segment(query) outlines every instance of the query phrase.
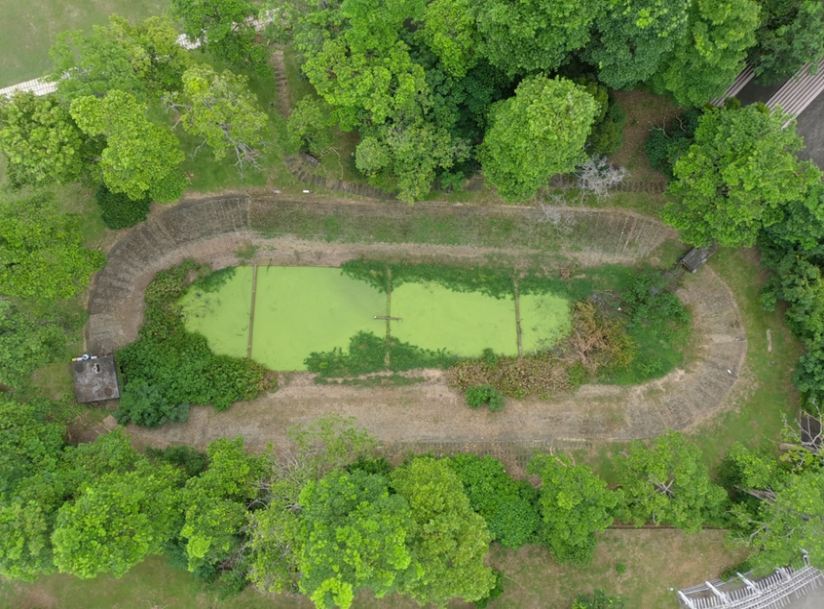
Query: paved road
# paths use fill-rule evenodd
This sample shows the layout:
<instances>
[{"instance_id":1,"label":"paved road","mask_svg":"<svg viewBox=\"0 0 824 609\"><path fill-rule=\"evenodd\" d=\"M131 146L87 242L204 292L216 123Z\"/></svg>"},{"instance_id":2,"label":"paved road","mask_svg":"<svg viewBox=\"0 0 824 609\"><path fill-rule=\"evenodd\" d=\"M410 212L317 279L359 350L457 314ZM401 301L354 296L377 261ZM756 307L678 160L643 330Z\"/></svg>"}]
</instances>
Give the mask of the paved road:
<instances>
[{"instance_id":1,"label":"paved road","mask_svg":"<svg viewBox=\"0 0 824 609\"><path fill-rule=\"evenodd\" d=\"M811 160L817 164L819 168L824 169L824 94L820 94L799 116L797 120L797 131L805 140L806 148L799 153L800 158ZM820 607L824 607L823 601Z\"/></svg>"},{"instance_id":2,"label":"paved road","mask_svg":"<svg viewBox=\"0 0 824 609\"><path fill-rule=\"evenodd\" d=\"M800 158L807 160L812 160L819 168L824 169L824 94L820 94L799 116L797 120L797 131L805 140L806 148L799 153ZM784 83L767 86L758 85L752 80L739 93L736 97L745 105L757 102L768 102ZM820 606L824 608L824 603Z\"/></svg>"},{"instance_id":3,"label":"paved road","mask_svg":"<svg viewBox=\"0 0 824 609\"><path fill-rule=\"evenodd\" d=\"M824 588L818 588L801 599L800 598L785 608L787 609L822 609L824 606Z\"/></svg>"}]
</instances>

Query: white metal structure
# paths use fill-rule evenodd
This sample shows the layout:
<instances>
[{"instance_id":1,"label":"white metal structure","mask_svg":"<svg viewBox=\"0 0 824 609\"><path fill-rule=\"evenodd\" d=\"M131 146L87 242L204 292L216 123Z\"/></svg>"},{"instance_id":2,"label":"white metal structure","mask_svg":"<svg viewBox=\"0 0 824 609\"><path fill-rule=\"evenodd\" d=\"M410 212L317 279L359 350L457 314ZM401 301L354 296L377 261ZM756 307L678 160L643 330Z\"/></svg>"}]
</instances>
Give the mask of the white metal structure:
<instances>
[{"instance_id":1,"label":"white metal structure","mask_svg":"<svg viewBox=\"0 0 824 609\"><path fill-rule=\"evenodd\" d=\"M734 579L727 581L704 582L704 584L677 592L678 599L683 609L780 609L824 584L824 573L806 563L802 569L780 568L765 578L751 580L747 576L739 574Z\"/></svg>"}]
</instances>

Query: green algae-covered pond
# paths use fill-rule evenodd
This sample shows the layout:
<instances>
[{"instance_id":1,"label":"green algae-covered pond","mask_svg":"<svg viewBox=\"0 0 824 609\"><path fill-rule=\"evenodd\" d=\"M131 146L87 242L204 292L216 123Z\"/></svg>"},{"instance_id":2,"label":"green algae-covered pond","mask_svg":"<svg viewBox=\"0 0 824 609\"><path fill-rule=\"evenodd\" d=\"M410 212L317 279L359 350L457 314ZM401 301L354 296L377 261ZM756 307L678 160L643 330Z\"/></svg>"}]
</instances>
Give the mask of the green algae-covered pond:
<instances>
[{"instance_id":1,"label":"green algae-covered pond","mask_svg":"<svg viewBox=\"0 0 824 609\"><path fill-rule=\"evenodd\" d=\"M205 336L215 353L245 357L250 353L253 359L273 370L288 371L306 370L305 360L312 352L329 352L336 348L348 350L351 338L363 331L383 338L389 332L392 337L420 348L436 351L441 350L461 357L477 357L486 347L501 355L518 355L518 342L514 296L497 298L473 291L454 291L436 282L403 283L388 294L380 291L367 282L344 275L340 269L323 267L262 267L238 267L215 286L207 288L194 286L181 301L186 327ZM523 353L550 347L569 333L570 326L570 305L567 299L551 294L528 294L519 297ZM375 319L389 316L394 320Z\"/></svg>"}]
</instances>

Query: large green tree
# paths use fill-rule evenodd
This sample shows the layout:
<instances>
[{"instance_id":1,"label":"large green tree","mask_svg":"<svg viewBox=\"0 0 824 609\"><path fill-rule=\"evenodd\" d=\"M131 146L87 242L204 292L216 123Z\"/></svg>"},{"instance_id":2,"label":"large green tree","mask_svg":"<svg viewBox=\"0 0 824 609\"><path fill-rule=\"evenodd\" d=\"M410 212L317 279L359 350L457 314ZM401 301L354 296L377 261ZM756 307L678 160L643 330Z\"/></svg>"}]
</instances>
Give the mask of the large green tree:
<instances>
[{"instance_id":1,"label":"large green tree","mask_svg":"<svg viewBox=\"0 0 824 609\"><path fill-rule=\"evenodd\" d=\"M232 440L221 438L211 443L207 449L208 465L206 470L198 476L188 479L181 498L185 504L185 519L179 536L185 540L189 571L195 571L204 566L227 562L239 549L243 540L241 531L247 523L247 505L258 496L260 484L269 470L269 461L267 455L249 456L243 447L243 439L239 437Z\"/></svg>"},{"instance_id":2,"label":"large green tree","mask_svg":"<svg viewBox=\"0 0 824 609\"><path fill-rule=\"evenodd\" d=\"M586 50L586 55L598 68L598 79L612 89L631 89L652 76L687 31L689 0L619 0L611 3L599 17L596 23L598 34Z\"/></svg>"},{"instance_id":3,"label":"large green tree","mask_svg":"<svg viewBox=\"0 0 824 609\"><path fill-rule=\"evenodd\" d=\"M761 26L757 32L757 46L752 49L749 59L760 82L770 83L778 82L791 76L808 63L816 65L824 55L824 4L819 0L762 0Z\"/></svg>"},{"instance_id":4,"label":"large green tree","mask_svg":"<svg viewBox=\"0 0 824 609\"><path fill-rule=\"evenodd\" d=\"M361 589L370 589L379 599L410 576L414 576L415 568L407 541L414 529L410 506L403 497L389 492L388 481L385 477L356 470L349 474L337 471L316 482L310 481L300 494L303 544L299 562L301 574L300 589L311 598L318 609L336 607L350 609L355 592Z\"/></svg>"},{"instance_id":5,"label":"large green tree","mask_svg":"<svg viewBox=\"0 0 824 609\"><path fill-rule=\"evenodd\" d=\"M34 297L49 300L74 296L87 287L90 275L104 266L105 256L100 252L84 248L79 218L75 215L61 213L50 194L34 193L17 196L0 195L0 292L10 296L26 298Z\"/></svg>"},{"instance_id":6,"label":"large green tree","mask_svg":"<svg viewBox=\"0 0 824 609\"><path fill-rule=\"evenodd\" d=\"M373 455L377 442L366 430L355 425L354 420L335 416L326 416L309 425L295 425L288 433L293 450L264 484L265 492L262 502L265 507L250 514L249 549L249 580L260 590L267 593L299 592L300 558L303 554L304 539L300 498L302 490L311 482L320 480L331 473L345 468L360 457L368 458Z\"/></svg>"},{"instance_id":7,"label":"large green tree","mask_svg":"<svg viewBox=\"0 0 824 609\"><path fill-rule=\"evenodd\" d=\"M134 24L117 15L111 15L108 26L94 26L91 32L73 31L61 33L50 52L56 68L51 76L57 83L59 96L64 100L90 95L101 96L114 89L129 92L139 99L157 98L165 91L179 89L181 74L191 63L188 52L176 43L178 34L172 21L166 17L152 17Z\"/></svg>"},{"instance_id":8,"label":"large green tree","mask_svg":"<svg viewBox=\"0 0 824 609\"><path fill-rule=\"evenodd\" d=\"M0 150L6 158L7 175L14 186L32 185L37 186L52 183L68 183L78 180L99 150L78 128L66 107L53 96L37 96L27 92L17 92L11 97L0 97Z\"/></svg>"},{"instance_id":9,"label":"large green tree","mask_svg":"<svg viewBox=\"0 0 824 609\"><path fill-rule=\"evenodd\" d=\"M75 501L66 504L60 508L52 538L54 546L54 563L61 572L69 573L81 578L90 578L102 573L110 573L119 578L150 554L162 553L167 542L176 536L181 526L180 492L177 487L182 481L182 472L170 466L152 466L140 464L137 470L123 474L106 474L86 487Z\"/></svg>"},{"instance_id":10,"label":"large green tree","mask_svg":"<svg viewBox=\"0 0 824 609\"><path fill-rule=\"evenodd\" d=\"M595 534L604 532L613 522L612 511L618 503L618 495L608 490L605 482L596 476L588 466L574 464L569 457L555 455L539 454L530 461L527 472L541 477L540 509L542 518L541 538L559 561L585 564L591 561L596 545Z\"/></svg>"},{"instance_id":11,"label":"large green tree","mask_svg":"<svg viewBox=\"0 0 824 609\"><path fill-rule=\"evenodd\" d=\"M618 459L617 466L623 498L615 513L619 519L633 522L637 526L642 526L649 521L658 524L667 523L690 532L699 531L704 523L718 521L723 513L727 498L725 490L711 482L708 469L701 461L701 451L697 446L688 442L682 434L673 431L659 437L648 447L639 441L633 442L628 454Z\"/></svg>"},{"instance_id":12,"label":"large green tree","mask_svg":"<svg viewBox=\"0 0 824 609\"><path fill-rule=\"evenodd\" d=\"M525 79L519 84L514 97L496 103L490 110L491 123L478 154L486 177L498 190L499 194L509 201L528 199L554 174L570 172L585 159L584 146L598 108L594 98L581 87L568 80L537 75Z\"/></svg>"},{"instance_id":13,"label":"large green tree","mask_svg":"<svg viewBox=\"0 0 824 609\"><path fill-rule=\"evenodd\" d=\"M186 132L202 139L211 149L216 159L221 160L231 151L236 160L236 165L241 173L245 164L257 165L256 159L263 141L268 116L259 109L259 102L247 86L247 79L226 70L219 75L210 67L201 65L189 69L182 75L183 85L181 93L167 97L167 103L181 113L180 120Z\"/></svg>"},{"instance_id":14,"label":"large green tree","mask_svg":"<svg viewBox=\"0 0 824 609\"><path fill-rule=\"evenodd\" d=\"M804 144L793 127L782 128L788 117L780 112L771 113L763 106L751 105L740 109L728 108L708 110L700 119L693 146L677 160L674 169L675 179L668 188L669 202L661 213L664 221L680 230L683 241L700 247L716 241L725 247L752 246L762 228L778 223L783 219L788 204L805 198L808 188L820 180L820 174L810 162L802 162L795 156Z\"/></svg>"},{"instance_id":15,"label":"large green tree","mask_svg":"<svg viewBox=\"0 0 824 609\"><path fill-rule=\"evenodd\" d=\"M541 521L536 504L538 496L537 490L527 481L517 482L507 474L501 461L489 456L480 457L469 454L459 454L451 458L448 463L461 480L472 508L483 517L493 538L504 547L518 548L532 541Z\"/></svg>"},{"instance_id":16,"label":"large green tree","mask_svg":"<svg viewBox=\"0 0 824 609\"><path fill-rule=\"evenodd\" d=\"M679 41L670 57L653 81L653 89L670 92L678 103L684 106L701 106L723 93L744 67L748 49L755 44L755 31L759 23L759 6L751 0L692 0L689 15L689 31Z\"/></svg>"},{"instance_id":17,"label":"large green tree","mask_svg":"<svg viewBox=\"0 0 824 609\"><path fill-rule=\"evenodd\" d=\"M321 97L334 108L334 117L343 130L352 130L363 122L379 125L418 102L420 96L427 91L424 68L411 59L409 46L398 36L404 22L409 16L407 2L384 3L378 0L349 0L339 6L310 14L314 21L323 23L325 27L297 38L296 46L307 57L302 69Z\"/></svg>"},{"instance_id":18,"label":"large green tree","mask_svg":"<svg viewBox=\"0 0 824 609\"><path fill-rule=\"evenodd\" d=\"M773 568L799 562L803 552L807 552L810 562L817 567L824 567L824 472L821 468L824 457L815 446L794 445L778 459L773 455L753 452L737 444L732 447L725 460L725 467L730 482L741 496L732 509L735 537L757 551L752 560L766 567Z\"/></svg>"},{"instance_id":19,"label":"large green tree","mask_svg":"<svg viewBox=\"0 0 824 609\"><path fill-rule=\"evenodd\" d=\"M266 54L265 49L255 43L256 31L252 21L257 12L254 3L243 0L171 0L171 15L182 24L184 32L190 40L199 42L201 47L210 54L219 59L238 64L248 63L257 68L265 67Z\"/></svg>"},{"instance_id":20,"label":"large green tree","mask_svg":"<svg viewBox=\"0 0 824 609\"><path fill-rule=\"evenodd\" d=\"M410 503L414 524L410 537L412 554L419 567L419 577L403 582L401 592L409 594L421 604L430 603L443 608L451 598L460 598L467 602L480 600L494 587L495 579L491 569L484 564L491 538L483 518L472 510L459 478L446 461L425 457L418 457L392 472L392 487Z\"/></svg>"},{"instance_id":21,"label":"large green tree","mask_svg":"<svg viewBox=\"0 0 824 609\"><path fill-rule=\"evenodd\" d=\"M479 51L492 64L510 74L522 74L537 71L551 71L562 65L569 54L586 46L589 41L592 25L605 7L603 0L525 0L515 3L504 0L478 0L472 6L481 40Z\"/></svg>"},{"instance_id":22,"label":"large green tree","mask_svg":"<svg viewBox=\"0 0 824 609\"><path fill-rule=\"evenodd\" d=\"M67 335L59 317L46 315L38 316L33 314L26 309L16 306L10 299L0 297L0 385L17 388L25 384L33 370L54 360L58 355L65 352L67 341Z\"/></svg>"},{"instance_id":23,"label":"large green tree","mask_svg":"<svg viewBox=\"0 0 824 609\"><path fill-rule=\"evenodd\" d=\"M107 142L99 161L104 182L111 192L123 193L133 200L141 200L148 196L159 202L172 202L182 195L186 183L185 178L179 166L186 156L179 148L178 142L170 130L150 122L146 117L146 106L129 93L115 89L102 98L89 96L76 98L71 105L71 113L80 128L89 136L104 135Z\"/></svg>"},{"instance_id":24,"label":"large green tree","mask_svg":"<svg viewBox=\"0 0 824 609\"><path fill-rule=\"evenodd\" d=\"M457 78L463 78L471 68L475 66L478 60L478 50L480 38L472 12L470 0L434 0L427 3L422 26L418 33L429 48L440 60L446 72Z\"/></svg>"}]
</instances>

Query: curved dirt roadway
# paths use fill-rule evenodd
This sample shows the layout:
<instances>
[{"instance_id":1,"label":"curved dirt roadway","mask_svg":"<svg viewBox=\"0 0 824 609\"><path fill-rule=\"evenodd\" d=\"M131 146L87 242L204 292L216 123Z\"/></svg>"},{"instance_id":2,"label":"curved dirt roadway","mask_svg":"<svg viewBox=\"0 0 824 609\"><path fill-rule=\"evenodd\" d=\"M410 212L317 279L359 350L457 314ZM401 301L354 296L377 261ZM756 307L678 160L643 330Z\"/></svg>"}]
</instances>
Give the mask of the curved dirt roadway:
<instances>
[{"instance_id":1,"label":"curved dirt roadway","mask_svg":"<svg viewBox=\"0 0 824 609\"><path fill-rule=\"evenodd\" d=\"M686 278L677 294L692 310L695 334L701 345L695 358L684 370L676 370L663 379L630 388L596 385L583 386L575 394L554 396L549 400L510 400L501 414L466 409L461 396L447 387L439 371L425 371L427 382L405 387L358 388L315 385L308 374L281 375L281 388L250 403L238 403L222 414L209 407L194 407L189 421L152 430L134 427L128 430L139 444L162 446L172 442L203 446L220 436L244 435L250 448L263 449L269 442L285 447L285 429L296 423L306 423L331 412L354 416L387 445L418 443L478 443L535 442L563 445L595 440L624 440L657 436L668 428L683 429L718 412L735 383L746 356L744 333L731 290L708 268ZM265 199L242 196L229 196L184 203L163 213L125 235L110 252L109 265L96 277L90 300L90 318L86 333L90 350L109 353L134 339L143 314L143 290L156 272L190 257L218 268L237 263L236 251L250 242L260 247L253 261L262 264L339 265L342 261L370 254L397 255L416 260L444 259L481 261L492 253L499 258L542 254L531 250L400 244L355 244L307 242L285 237L266 240L250 227L251 208L268 204ZM673 233L655 221L623 210L563 210L593 224L593 234L602 235L597 252L573 243L562 252L584 267L613 262L627 264L644 259ZM527 214L535 211L505 207L505 214ZM373 206L379 214L383 203ZM478 213L490 213L489 206Z\"/></svg>"}]
</instances>

